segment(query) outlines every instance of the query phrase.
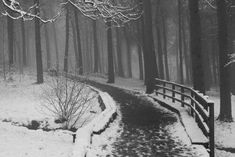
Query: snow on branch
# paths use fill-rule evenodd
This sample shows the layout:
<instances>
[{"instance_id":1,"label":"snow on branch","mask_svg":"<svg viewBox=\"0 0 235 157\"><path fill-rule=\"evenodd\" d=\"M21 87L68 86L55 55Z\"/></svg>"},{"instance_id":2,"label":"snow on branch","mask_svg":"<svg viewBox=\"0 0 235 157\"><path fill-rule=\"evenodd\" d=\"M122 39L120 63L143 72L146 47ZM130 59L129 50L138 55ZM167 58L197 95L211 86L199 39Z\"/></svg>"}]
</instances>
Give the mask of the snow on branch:
<instances>
[{"instance_id":1,"label":"snow on branch","mask_svg":"<svg viewBox=\"0 0 235 157\"><path fill-rule=\"evenodd\" d=\"M225 67L230 65L234 63L235 63L235 53L231 54L228 55L229 59L228 63L225 65Z\"/></svg>"},{"instance_id":2,"label":"snow on branch","mask_svg":"<svg viewBox=\"0 0 235 157\"><path fill-rule=\"evenodd\" d=\"M65 6L70 4L76 8L85 16L94 19L102 18L105 22L110 21L117 25L121 25L132 20L135 20L142 16L143 11L143 7L142 3L138 2L134 2L134 0L126 2L127 1L123 2L122 0L109 0L66 0L62 2L60 2L59 6L59 10L54 17L53 17L46 19L40 16L40 14L35 14L35 9L39 7L41 7L36 4L35 4L31 6L27 9L23 9L22 4L18 1L20 0L1 0L4 6L7 8L2 14L3 15L11 17L13 19L18 19L22 18L25 20L32 20L36 18L40 19L43 23L52 22L56 20L61 14L63 11Z\"/></svg>"},{"instance_id":3,"label":"snow on branch","mask_svg":"<svg viewBox=\"0 0 235 157\"><path fill-rule=\"evenodd\" d=\"M143 11L143 7L142 3L138 2L137 4L129 4L124 6L121 4L114 4L114 2L110 0L102 0L104 1L98 0L68 0L69 4L70 3L82 12L82 14L93 19L96 19L101 17L105 22L110 21L114 23L114 24L121 25L132 20L137 20L142 15Z\"/></svg>"},{"instance_id":4,"label":"snow on branch","mask_svg":"<svg viewBox=\"0 0 235 157\"><path fill-rule=\"evenodd\" d=\"M23 18L25 20L34 20L32 19L36 18L40 19L43 23L52 22L54 21L61 15L62 11L61 9L54 17L46 19L42 18L39 14L35 14L35 13L34 9L40 7L36 4L35 4L28 8L28 10L24 10L19 2L15 0L1 0L6 8L8 8L1 14L7 16L8 16L13 19L18 19ZM64 5L64 3L60 4L63 5Z\"/></svg>"},{"instance_id":5,"label":"snow on branch","mask_svg":"<svg viewBox=\"0 0 235 157\"><path fill-rule=\"evenodd\" d=\"M211 3L214 2L214 0L210 1L212 0L205 0L205 1L212 9L216 9L218 8Z\"/></svg>"}]
</instances>

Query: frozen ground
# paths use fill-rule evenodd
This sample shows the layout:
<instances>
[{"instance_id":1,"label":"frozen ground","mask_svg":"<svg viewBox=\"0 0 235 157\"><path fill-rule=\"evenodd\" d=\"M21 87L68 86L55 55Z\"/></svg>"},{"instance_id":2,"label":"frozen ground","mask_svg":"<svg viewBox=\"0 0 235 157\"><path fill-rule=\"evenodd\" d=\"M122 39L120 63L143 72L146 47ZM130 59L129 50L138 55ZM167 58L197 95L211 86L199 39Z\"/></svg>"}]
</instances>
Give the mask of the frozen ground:
<instances>
[{"instance_id":1,"label":"frozen ground","mask_svg":"<svg viewBox=\"0 0 235 157\"><path fill-rule=\"evenodd\" d=\"M1 96L0 106L0 157L24 157L28 156L33 157L68 157L72 151L73 147L72 137L70 133L65 131L59 130L46 132L41 129L35 130L30 130L22 126L22 125L26 126L30 124L32 120L41 121L41 122L45 121L49 124L51 128L61 127L54 123L55 119L50 112L41 107L42 102L40 97L42 90L45 86L45 84L39 85L34 84L36 79L35 75L26 75L22 76L18 75L14 75L12 80L4 81L0 80L0 98ZM98 105L97 100L94 100L94 107L89 110L87 114L91 118L95 116L95 111L98 115L100 109Z\"/></svg>"}]
</instances>

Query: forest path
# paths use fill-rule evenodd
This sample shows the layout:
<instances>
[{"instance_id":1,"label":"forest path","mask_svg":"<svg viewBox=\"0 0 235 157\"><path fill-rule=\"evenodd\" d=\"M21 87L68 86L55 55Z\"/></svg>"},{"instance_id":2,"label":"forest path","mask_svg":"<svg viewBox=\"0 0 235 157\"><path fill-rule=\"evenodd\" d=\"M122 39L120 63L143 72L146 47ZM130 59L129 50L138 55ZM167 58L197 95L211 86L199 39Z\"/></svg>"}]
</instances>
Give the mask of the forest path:
<instances>
[{"instance_id":1,"label":"forest path","mask_svg":"<svg viewBox=\"0 0 235 157\"><path fill-rule=\"evenodd\" d=\"M176 139L172 136L166 126L172 125L179 122L175 114L171 112L158 108L154 107L149 101L141 99L139 97L123 92L123 90L107 85L105 85L89 81L89 84L109 93L114 99L120 107L120 112L122 116L121 123L122 128L123 126L123 131L120 137L111 145L114 149L111 156L130 157L152 157L183 156L188 157L193 156L197 156L193 150L192 146L188 146Z\"/></svg>"}]
</instances>

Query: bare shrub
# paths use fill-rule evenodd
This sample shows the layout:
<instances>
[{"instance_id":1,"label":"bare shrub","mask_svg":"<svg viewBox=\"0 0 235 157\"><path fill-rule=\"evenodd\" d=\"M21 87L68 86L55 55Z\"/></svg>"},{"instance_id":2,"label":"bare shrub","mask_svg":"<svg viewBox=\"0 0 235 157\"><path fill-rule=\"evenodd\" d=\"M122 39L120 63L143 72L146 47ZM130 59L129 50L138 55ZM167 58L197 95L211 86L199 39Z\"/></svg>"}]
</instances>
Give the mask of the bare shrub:
<instances>
[{"instance_id":1,"label":"bare shrub","mask_svg":"<svg viewBox=\"0 0 235 157\"><path fill-rule=\"evenodd\" d=\"M42 98L43 101L42 106L54 114L57 123L64 123L64 128L67 129L71 129L79 126L80 127L85 123L87 119L86 118L84 119L85 115L91 107L91 100L95 98L96 94L90 90L88 86L84 83L79 82L75 80L72 80L62 76L58 77L52 77L48 84L47 83L47 87L43 89ZM80 121L82 118L83 122Z\"/></svg>"}]
</instances>

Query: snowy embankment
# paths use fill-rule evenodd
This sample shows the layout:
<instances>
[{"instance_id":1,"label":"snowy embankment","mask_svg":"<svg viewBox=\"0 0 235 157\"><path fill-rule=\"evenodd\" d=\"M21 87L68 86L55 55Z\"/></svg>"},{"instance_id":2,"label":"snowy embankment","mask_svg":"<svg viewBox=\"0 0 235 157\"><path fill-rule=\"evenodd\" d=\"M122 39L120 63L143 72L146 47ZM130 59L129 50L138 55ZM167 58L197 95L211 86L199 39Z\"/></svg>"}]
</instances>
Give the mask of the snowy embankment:
<instances>
[{"instance_id":1,"label":"snowy embankment","mask_svg":"<svg viewBox=\"0 0 235 157\"><path fill-rule=\"evenodd\" d=\"M90 148L92 141L92 135L96 133L99 133L105 130L106 128L116 115L117 113L117 109L114 101L109 94L105 93L93 88L95 90L99 93L101 106L102 105L104 105L104 109L105 108L102 113L95 118L87 125L77 130L76 135L76 140L74 149L73 153L73 157L83 157L87 156L88 149Z\"/></svg>"},{"instance_id":2,"label":"snowy embankment","mask_svg":"<svg viewBox=\"0 0 235 157\"><path fill-rule=\"evenodd\" d=\"M103 93L99 91L100 97L105 105L106 109L102 111L103 107L99 105L97 92L92 92L97 95L97 98L90 102L92 107L88 109L86 114L84 116L89 118L83 129L78 129L76 141L75 145L73 142L72 132L60 130L61 124L56 124L54 116L44 108L40 107L42 102L40 96L46 84L38 85L34 83L37 78L33 75L14 75L12 80L6 81L0 81L0 98L1 96L0 106L0 156L14 157L16 156L53 157L67 157L89 148L92 133L98 132L104 129L113 115L109 114L116 112L115 104L111 97L107 93ZM32 125L33 121L39 122L40 123L36 130L31 130L28 126ZM48 131L43 131L45 125ZM86 141L88 146L84 145ZM47 83L47 78L44 79ZM80 144L81 149L78 148Z\"/></svg>"}]
</instances>

